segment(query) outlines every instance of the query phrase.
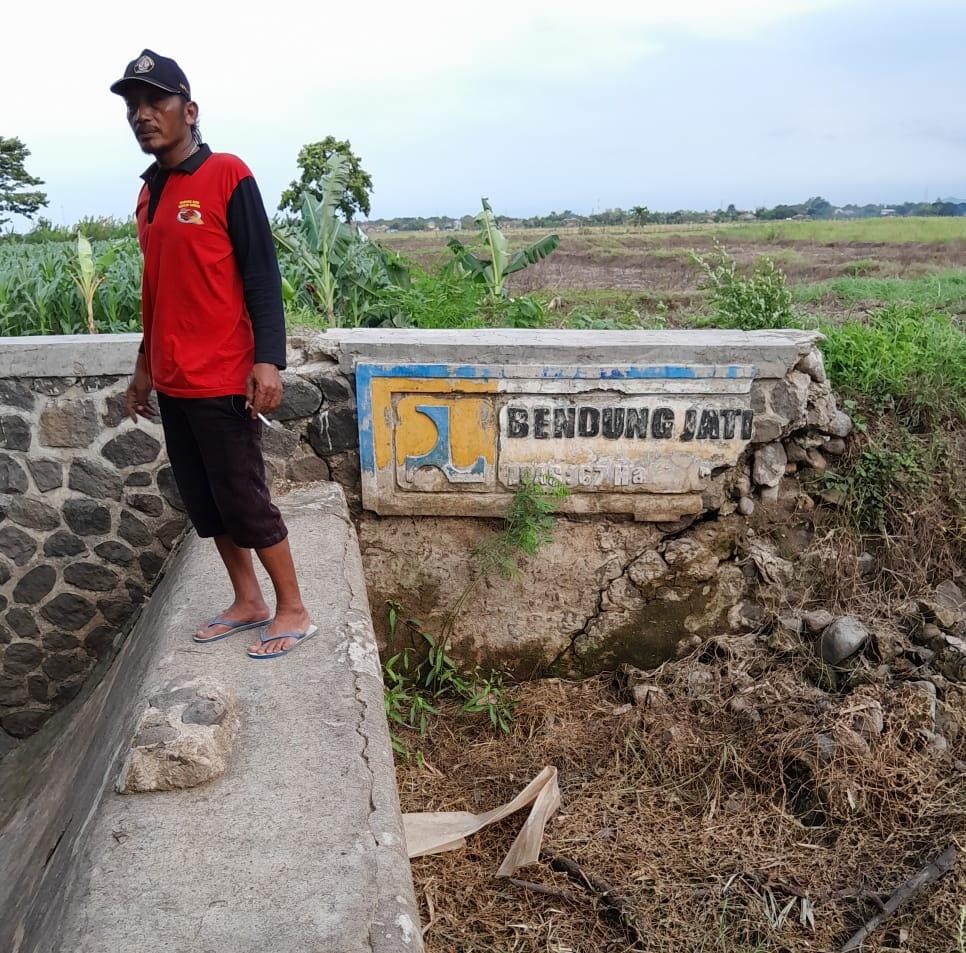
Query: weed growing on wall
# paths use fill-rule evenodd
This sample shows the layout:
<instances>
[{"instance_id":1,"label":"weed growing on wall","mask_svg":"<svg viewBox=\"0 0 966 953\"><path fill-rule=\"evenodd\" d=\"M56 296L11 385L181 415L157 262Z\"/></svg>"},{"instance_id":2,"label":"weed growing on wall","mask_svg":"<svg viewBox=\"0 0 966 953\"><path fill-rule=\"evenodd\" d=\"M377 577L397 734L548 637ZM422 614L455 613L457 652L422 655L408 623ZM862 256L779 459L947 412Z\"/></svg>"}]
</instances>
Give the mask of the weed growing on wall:
<instances>
[{"instance_id":1,"label":"weed growing on wall","mask_svg":"<svg viewBox=\"0 0 966 953\"><path fill-rule=\"evenodd\" d=\"M439 634L432 634L416 619L405 617L403 607L397 602L387 602L389 644L396 644L403 628L414 643L398 651L383 663L384 701L394 751L407 760L414 755L395 728L409 729L423 736L431 719L439 713L434 702L442 696L462 700L462 711L475 714L484 713L494 729L508 734L513 716L513 702L506 690L507 673L497 671L484 672L478 667L463 671L447 652L455 622L476 587L494 571L509 579L519 571L518 559L535 555L552 538L554 510L569 491L563 484L553 481L546 484L524 482L516 490L500 531L472 551L474 568L469 582L448 614Z\"/></svg>"}]
</instances>

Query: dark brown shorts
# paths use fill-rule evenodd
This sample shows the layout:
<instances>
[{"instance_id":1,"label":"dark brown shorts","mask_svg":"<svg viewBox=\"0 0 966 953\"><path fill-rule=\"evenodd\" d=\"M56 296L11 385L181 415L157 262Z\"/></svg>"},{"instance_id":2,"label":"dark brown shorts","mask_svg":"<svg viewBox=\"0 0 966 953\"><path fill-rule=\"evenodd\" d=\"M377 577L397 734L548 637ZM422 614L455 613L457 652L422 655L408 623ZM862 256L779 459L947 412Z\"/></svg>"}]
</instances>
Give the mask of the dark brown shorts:
<instances>
[{"instance_id":1,"label":"dark brown shorts","mask_svg":"<svg viewBox=\"0 0 966 953\"><path fill-rule=\"evenodd\" d=\"M177 485L189 516L199 536L208 538L227 534L238 547L260 549L274 545L287 537L287 529L278 510L270 500L261 448L261 422L250 418L242 395L207 398L176 398L158 393L158 399L167 451Z\"/></svg>"}]
</instances>

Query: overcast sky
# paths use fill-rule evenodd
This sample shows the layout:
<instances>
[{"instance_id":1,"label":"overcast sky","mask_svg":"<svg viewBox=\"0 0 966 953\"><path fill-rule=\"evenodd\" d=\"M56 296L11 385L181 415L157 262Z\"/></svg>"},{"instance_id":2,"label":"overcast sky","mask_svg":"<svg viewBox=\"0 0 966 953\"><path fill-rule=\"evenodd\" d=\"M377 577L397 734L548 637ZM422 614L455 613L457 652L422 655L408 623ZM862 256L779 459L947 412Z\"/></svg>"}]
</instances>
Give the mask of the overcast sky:
<instances>
[{"instance_id":1,"label":"overcast sky","mask_svg":"<svg viewBox=\"0 0 966 953\"><path fill-rule=\"evenodd\" d=\"M489 0L485 3L363 0L336 4L279 0L256 4L202 2L164 7L98 0L85 4L18 1L5 7L0 47L0 135L20 137L33 152L27 169L45 180L52 220L71 223L83 215L129 215L146 161L125 123L122 102L107 89L144 46L177 59L190 77L206 140L216 150L238 153L253 169L270 212L295 172L299 146L330 134L349 139L373 178L372 217L475 213L484 194L501 214L524 215L568 208L581 212L643 204L655 209L769 206L821 194L836 204L966 196L966 4L959 0Z\"/></svg>"}]
</instances>

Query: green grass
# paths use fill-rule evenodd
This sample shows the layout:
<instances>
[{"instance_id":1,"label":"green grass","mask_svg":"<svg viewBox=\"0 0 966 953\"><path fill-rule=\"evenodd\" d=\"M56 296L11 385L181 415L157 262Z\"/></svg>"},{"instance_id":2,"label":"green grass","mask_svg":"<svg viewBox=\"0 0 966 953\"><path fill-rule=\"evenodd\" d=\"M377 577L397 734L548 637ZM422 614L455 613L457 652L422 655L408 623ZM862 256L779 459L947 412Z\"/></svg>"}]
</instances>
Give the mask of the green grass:
<instances>
[{"instance_id":1,"label":"green grass","mask_svg":"<svg viewBox=\"0 0 966 953\"><path fill-rule=\"evenodd\" d=\"M831 296L846 306L853 306L861 302L877 302L882 304L905 303L962 313L966 313L966 271L946 271L913 279L861 277L844 277L815 283L795 285L791 290L794 301L800 303L819 303Z\"/></svg>"},{"instance_id":2,"label":"green grass","mask_svg":"<svg viewBox=\"0 0 966 953\"><path fill-rule=\"evenodd\" d=\"M826 338L822 345L826 367L834 387L842 393L867 400L882 410L892 409L907 425L915 427L961 423L966 419L966 333L950 316L921 305L893 303L870 317L869 322L852 322L823 328Z\"/></svg>"},{"instance_id":3,"label":"green grass","mask_svg":"<svg viewBox=\"0 0 966 953\"><path fill-rule=\"evenodd\" d=\"M739 239L762 242L804 241L827 243L843 242L866 243L923 243L961 241L966 240L966 217L889 217L849 220L759 222L704 226L720 233L720 237L728 240Z\"/></svg>"}]
</instances>

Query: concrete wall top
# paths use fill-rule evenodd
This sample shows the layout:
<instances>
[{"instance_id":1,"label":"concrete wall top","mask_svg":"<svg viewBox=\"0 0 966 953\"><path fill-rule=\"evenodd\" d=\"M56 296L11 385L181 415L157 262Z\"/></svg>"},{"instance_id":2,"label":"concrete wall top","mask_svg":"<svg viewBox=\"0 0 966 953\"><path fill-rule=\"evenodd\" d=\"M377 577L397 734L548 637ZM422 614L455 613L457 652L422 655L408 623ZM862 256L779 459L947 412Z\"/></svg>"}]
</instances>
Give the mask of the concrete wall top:
<instances>
[{"instance_id":1,"label":"concrete wall top","mask_svg":"<svg viewBox=\"0 0 966 953\"><path fill-rule=\"evenodd\" d=\"M26 377L73 377L130 375L133 371L142 334L60 335L0 337L0 379Z\"/></svg>"},{"instance_id":2,"label":"concrete wall top","mask_svg":"<svg viewBox=\"0 0 966 953\"><path fill-rule=\"evenodd\" d=\"M756 331L751 332L727 330L605 331L526 329L442 330L392 329L333 329L321 334L313 342L351 371L360 360L405 362L505 364L636 364L690 363L709 364L753 363L762 377L781 376L822 337L818 333L799 330Z\"/></svg>"},{"instance_id":3,"label":"concrete wall top","mask_svg":"<svg viewBox=\"0 0 966 953\"><path fill-rule=\"evenodd\" d=\"M652 364L669 362L714 364L754 362L760 376L780 376L821 337L817 332L787 330L747 332L722 330L674 331L606 331L506 329L465 330L361 329L334 329L318 334L313 343L351 371L360 360L406 362L475 363ZM131 374L142 335L134 334L0 337L0 379L22 377L72 377Z\"/></svg>"}]
</instances>

